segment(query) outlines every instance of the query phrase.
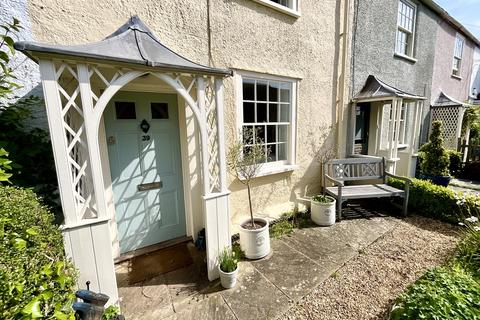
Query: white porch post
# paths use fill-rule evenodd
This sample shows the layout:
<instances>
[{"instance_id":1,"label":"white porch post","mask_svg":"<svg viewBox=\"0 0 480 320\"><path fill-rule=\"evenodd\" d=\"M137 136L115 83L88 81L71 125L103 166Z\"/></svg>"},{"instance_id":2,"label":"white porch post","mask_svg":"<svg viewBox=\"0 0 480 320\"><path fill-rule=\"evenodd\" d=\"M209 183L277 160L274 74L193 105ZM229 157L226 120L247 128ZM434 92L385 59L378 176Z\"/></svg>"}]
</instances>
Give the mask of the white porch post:
<instances>
[{"instance_id":1,"label":"white porch post","mask_svg":"<svg viewBox=\"0 0 480 320\"><path fill-rule=\"evenodd\" d=\"M401 99L397 99L396 112L397 113L394 113L395 118L391 118L394 119L394 128L395 136L394 143L393 156L393 160L395 161L393 165L393 169L392 173L396 174L396 169L398 161L399 161L398 154L398 144L399 140L400 128L401 123L400 122L403 104L403 99L399 98Z\"/></svg>"},{"instance_id":2,"label":"white porch post","mask_svg":"<svg viewBox=\"0 0 480 320\"><path fill-rule=\"evenodd\" d=\"M347 132L348 137L347 140L347 145L346 156L355 154L355 142L356 120L356 111L357 103L353 102L349 110L349 116Z\"/></svg>"},{"instance_id":3,"label":"white porch post","mask_svg":"<svg viewBox=\"0 0 480 320\"><path fill-rule=\"evenodd\" d=\"M215 78L215 101L216 107L217 125L218 147L219 168L220 190L222 192L227 192L227 176L226 163L225 142L224 125L223 90L223 80Z\"/></svg>"},{"instance_id":4,"label":"white porch post","mask_svg":"<svg viewBox=\"0 0 480 320\"><path fill-rule=\"evenodd\" d=\"M220 192L212 192L210 184L210 175L208 147L208 127L205 131L205 136L202 136L202 162L204 177L204 186L205 190L203 198L204 210L204 219L206 234L206 247L208 279L212 281L218 278L218 263L217 258L220 251L227 247L231 246L230 226L229 203L228 201L230 192L227 188L227 177L225 153L224 123L223 118L223 79L215 79L213 83L213 88L215 92L216 121L217 137L217 151L219 171L219 182ZM197 103L201 114L206 120L205 97L205 80L201 77L197 77Z\"/></svg>"},{"instance_id":5,"label":"white porch post","mask_svg":"<svg viewBox=\"0 0 480 320\"><path fill-rule=\"evenodd\" d=\"M75 196L73 190L73 184L67 149L67 143L63 125L62 107L58 87L55 67L52 61L48 60L40 60L39 65L44 95L51 140L59 188L61 202L66 225L77 223L78 219L76 212Z\"/></svg>"},{"instance_id":6,"label":"white porch post","mask_svg":"<svg viewBox=\"0 0 480 320\"><path fill-rule=\"evenodd\" d=\"M58 81L62 71L56 71L54 62L49 60L39 60L40 69L51 138L53 148L62 206L65 219L62 229L66 254L73 262L79 273L77 284L80 288L86 288L85 281L91 281L91 290L104 293L110 296L109 304L116 303L118 299L117 287L111 249L108 225L108 220L101 213L95 218L85 218L80 207L92 205L86 200L80 205L76 199L75 187L72 164L73 160L69 153L73 144L82 139L80 131L85 129L87 138L91 128L87 123L91 114L91 99L89 102L90 87L88 71L85 66L79 66L77 73L74 77L78 80L78 86L81 96L82 103L77 107L83 118L80 128L68 146L66 128L69 128L64 117L68 110L67 105L75 104L75 91L66 106L62 106ZM87 154L81 155L89 158L81 169L77 163L77 175L84 173L94 180L98 180L98 173L102 179L102 172L95 172L93 178L86 168L92 169L96 166L100 167L100 163L91 153L92 145L88 138L83 143ZM103 204L99 201L102 197L103 190L97 190L98 184L94 192L95 208L98 212L102 212ZM70 72L76 72L72 68Z\"/></svg>"}]
</instances>

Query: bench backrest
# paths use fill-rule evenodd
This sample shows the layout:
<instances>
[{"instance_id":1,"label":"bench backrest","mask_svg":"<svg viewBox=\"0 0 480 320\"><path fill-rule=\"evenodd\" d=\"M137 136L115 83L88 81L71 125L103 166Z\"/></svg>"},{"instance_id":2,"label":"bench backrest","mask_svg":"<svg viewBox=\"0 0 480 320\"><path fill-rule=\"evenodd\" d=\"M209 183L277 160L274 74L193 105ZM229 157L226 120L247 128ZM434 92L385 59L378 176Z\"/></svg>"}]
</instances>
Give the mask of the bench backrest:
<instances>
[{"instance_id":1,"label":"bench backrest","mask_svg":"<svg viewBox=\"0 0 480 320\"><path fill-rule=\"evenodd\" d=\"M385 163L383 158L371 157L363 157L359 158L334 159L327 162L323 165L323 173L328 175L333 178L342 181L354 181L365 180L384 179Z\"/></svg>"}]
</instances>

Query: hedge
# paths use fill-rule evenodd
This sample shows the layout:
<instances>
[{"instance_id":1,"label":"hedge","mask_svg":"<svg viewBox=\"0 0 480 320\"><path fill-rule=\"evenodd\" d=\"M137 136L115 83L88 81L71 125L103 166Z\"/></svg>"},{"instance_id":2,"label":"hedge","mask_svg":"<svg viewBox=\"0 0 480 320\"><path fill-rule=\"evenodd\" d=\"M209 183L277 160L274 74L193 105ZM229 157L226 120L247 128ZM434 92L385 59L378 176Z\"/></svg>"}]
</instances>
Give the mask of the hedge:
<instances>
[{"instance_id":1,"label":"hedge","mask_svg":"<svg viewBox=\"0 0 480 320\"><path fill-rule=\"evenodd\" d=\"M458 204L459 198L456 192L448 188L436 185L426 180L413 179L413 182L410 187L410 193L408 207L409 211L415 211L417 214L455 224L463 220L469 211L473 211L477 210L480 203L480 197L473 195L464 195L464 202L462 210ZM388 184L400 189L404 189L404 181L389 178Z\"/></svg>"},{"instance_id":2,"label":"hedge","mask_svg":"<svg viewBox=\"0 0 480 320\"><path fill-rule=\"evenodd\" d=\"M31 318L74 319L73 311L71 307L75 297L74 292L76 277L76 272L71 263L67 261L64 252L62 236L58 226L53 223L54 216L45 206L41 205L33 191L9 186L0 186L0 319L27 319Z\"/></svg>"}]
</instances>

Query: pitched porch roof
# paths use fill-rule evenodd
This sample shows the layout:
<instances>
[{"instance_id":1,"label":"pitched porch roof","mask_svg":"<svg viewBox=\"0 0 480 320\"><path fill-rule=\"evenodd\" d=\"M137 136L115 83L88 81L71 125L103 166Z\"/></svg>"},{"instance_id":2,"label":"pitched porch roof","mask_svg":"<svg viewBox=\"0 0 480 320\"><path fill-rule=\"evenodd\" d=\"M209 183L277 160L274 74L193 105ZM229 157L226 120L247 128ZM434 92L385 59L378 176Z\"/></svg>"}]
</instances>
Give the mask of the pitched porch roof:
<instances>
[{"instance_id":1,"label":"pitched porch roof","mask_svg":"<svg viewBox=\"0 0 480 320\"><path fill-rule=\"evenodd\" d=\"M356 94L353 100L359 102L369 100L380 100L384 99L386 100L396 98L400 98L418 100L425 100L425 97L414 94L412 94L387 84L379 79L373 75L369 75L366 81L364 86L360 92Z\"/></svg>"},{"instance_id":2,"label":"pitched porch roof","mask_svg":"<svg viewBox=\"0 0 480 320\"><path fill-rule=\"evenodd\" d=\"M449 96L442 91L439 96L436 100L432 105L432 107L461 107L459 106L465 107L465 108L470 106L469 104L461 102Z\"/></svg>"},{"instance_id":3,"label":"pitched porch roof","mask_svg":"<svg viewBox=\"0 0 480 320\"><path fill-rule=\"evenodd\" d=\"M128 21L112 34L99 42L72 46L48 44L27 41L15 43L15 48L20 51L26 54L34 60L36 60L35 56L40 53L71 57L77 59L91 59L103 61L118 62L149 67L171 71L186 71L198 74L207 74L223 76L229 76L232 74L231 70L214 68L198 64L187 59L169 49L158 40L153 33L141 20L138 16L132 16Z\"/></svg>"}]
</instances>

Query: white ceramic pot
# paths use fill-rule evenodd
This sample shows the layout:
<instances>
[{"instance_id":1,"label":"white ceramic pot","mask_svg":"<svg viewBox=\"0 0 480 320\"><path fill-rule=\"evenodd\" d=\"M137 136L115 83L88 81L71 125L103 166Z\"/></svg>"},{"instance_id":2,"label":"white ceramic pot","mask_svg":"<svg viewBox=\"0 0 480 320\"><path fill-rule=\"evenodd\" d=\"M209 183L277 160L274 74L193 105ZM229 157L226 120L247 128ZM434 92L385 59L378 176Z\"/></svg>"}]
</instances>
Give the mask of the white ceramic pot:
<instances>
[{"instance_id":1,"label":"white ceramic pot","mask_svg":"<svg viewBox=\"0 0 480 320\"><path fill-rule=\"evenodd\" d=\"M241 227L246 223L250 221L250 219L244 221L240 226L240 243L241 249L245 252L245 256L249 259L259 259L267 256L270 252L269 224L267 220L260 218L254 218L255 222L259 222L265 225L258 229L248 229Z\"/></svg>"},{"instance_id":2,"label":"white ceramic pot","mask_svg":"<svg viewBox=\"0 0 480 320\"><path fill-rule=\"evenodd\" d=\"M311 218L315 224L322 226L330 226L334 224L336 220L336 202L334 198L327 196L333 202L326 203L322 203L311 200Z\"/></svg>"},{"instance_id":3,"label":"white ceramic pot","mask_svg":"<svg viewBox=\"0 0 480 320\"><path fill-rule=\"evenodd\" d=\"M232 272L228 273L221 270L220 266L218 267L219 271L220 278L222 287L228 289L233 288L236 284L237 277L238 271L239 269L237 264L237 268Z\"/></svg>"}]
</instances>

